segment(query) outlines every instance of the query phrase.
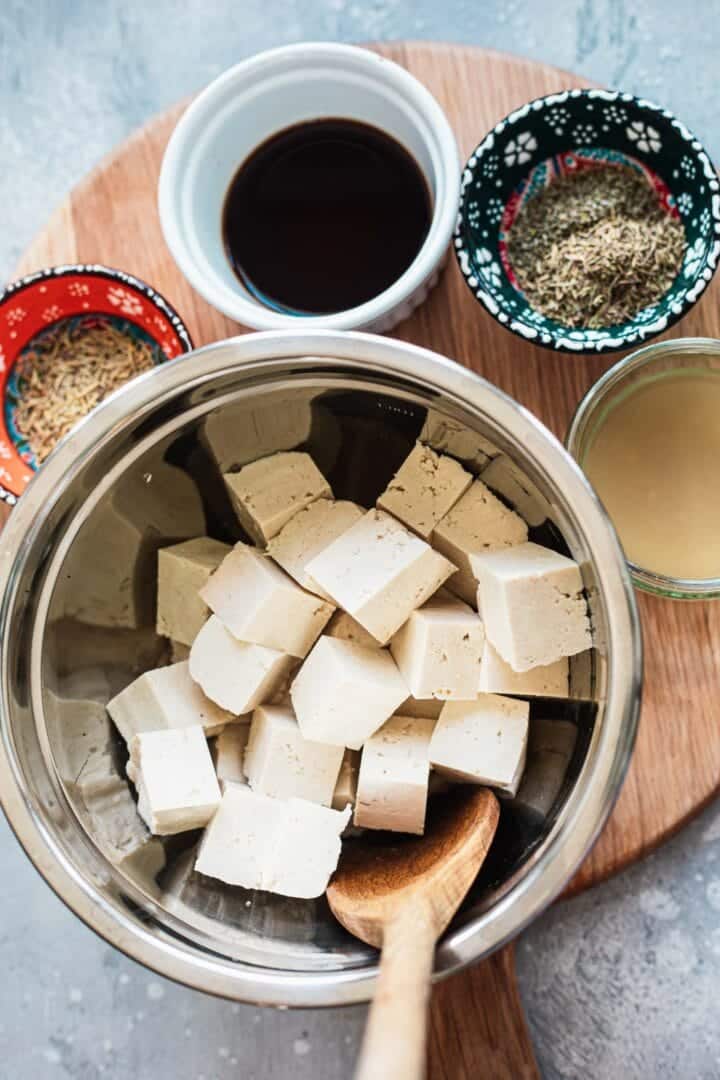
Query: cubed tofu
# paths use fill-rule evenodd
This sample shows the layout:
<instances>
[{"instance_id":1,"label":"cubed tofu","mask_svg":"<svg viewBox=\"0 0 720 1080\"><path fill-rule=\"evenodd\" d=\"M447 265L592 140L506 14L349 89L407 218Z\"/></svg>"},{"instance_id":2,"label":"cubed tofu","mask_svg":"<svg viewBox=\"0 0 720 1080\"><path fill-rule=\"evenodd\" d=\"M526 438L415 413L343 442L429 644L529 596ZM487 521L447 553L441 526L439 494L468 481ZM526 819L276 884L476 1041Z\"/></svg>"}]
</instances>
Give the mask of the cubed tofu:
<instances>
[{"instance_id":1,"label":"cubed tofu","mask_svg":"<svg viewBox=\"0 0 720 1080\"><path fill-rule=\"evenodd\" d=\"M329 596L306 570L307 564L325 549L364 515L365 510L353 502L320 498L293 516L276 536L268 542L268 554L303 588L329 601Z\"/></svg>"},{"instance_id":2,"label":"cubed tofu","mask_svg":"<svg viewBox=\"0 0 720 1080\"><path fill-rule=\"evenodd\" d=\"M217 777L223 790L226 782L245 783L247 779L244 768L244 757L249 735L250 725L248 716L246 723L239 723L226 727L215 739L212 752Z\"/></svg>"},{"instance_id":3,"label":"cubed tofu","mask_svg":"<svg viewBox=\"0 0 720 1080\"><path fill-rule=\"evenodd\" d=\"M524 701L491 694L483 694L473 702L446 702L434 730L430 744L429 757L433 768L448 775L468 782L491 786L513 795L517 790L525 759L528 734L529 704Z\"/></svg>"},{"instance_id":4,"label":"cubed tofu","mask_svg":"<svg viewBox=\"0 0 720 1080\"><path fill-rule=\"evenodd\" d=\"M484 468L492 458L501 452L496 446L483 436L460 422L433 409L428 409L426 418L419 437L420 441L430 446L437 451L441 451L451 455L467 466L476 474Z\"/></svg>"},{"instance_id":5,"label":"cubed tofu","mask_svg":"<svg viewBox=\"0 0 720 1080\"><path fill-rule=\"evenodd\" d=\"M348 805L353 807L356 801L358 776L360 761L360 751L345 749L331 804L334 810L344 810Z\"/></svg>"},{"instance_id":6,"label":"cubed tofu","mask_svg":"<svg viewBox=\"0 0 720 1080\"><path fill-rule=\"evenodd\" d=\"M292 450L308 440L312 426L312 401L301 393L294 395L285 395L280 401L276 395L256 404L246 398L214 410L204 421L201 438L214 458L220 471L226 473L278 452Z\"/></svg>"},{"instance_id":7,"label":"cubed tofu","mask_svg":"<svg viewBox=\"0 0 720 1080\"><path fill-rule=\"evenodd\" d=\"M221 793L205 735L201 726L191 728L142 732L133 738L130 745L130 774L138 789L138 811L152 833L158 835L168 835L203 827L208 824L220 804Z\"/></svg>"},{"instance_id":8,"label":"cubed tofu","mask_svg":"<svg viewBox=\"0 0 720 1080\"><path fill-rule=\"evenodd\" d=\"M377 640L351 616L342 610L337 610L328 623L324 631L325 635L337 639L349 641L367 648L382 648Z\"/></svg>"},{"instance_id":9,"label":"cubed tofu","mask_svg":"<svg viewBox=\"0 0 720 1080\"><path fill-rule=\"evenodd\" d=\"M587 606L581 574L577 564L565 556L545 547L529 542L506 550L493 552L474 559L487 638L505 661L517 672L553 663L562 658L587 650L592 644Z\"/></svg>"},{"instance_id":10,"label":"cubed tofu","mask_svg":"<svg viewBox=\"0 0 720 1080\"><path fill-rule=\"evenodd\" d=\"M54 617L71 618L100 627L134 628L155 625L155 591L148 583L155 580L158 548L205 532L205 516L201 497L193 480L182 470L151 456L144 457L119 479L111 494L102 500L81 527L65 558L53 600Z\"/></svg>"},{"instance_id":11,"label":"cubed tofu","mask_svg":"<svg viewBox=\"0 0 720 1080\"><path fill-rule=\"evenodd\" d=\"M332 498L331 488L309 455L303 452L291 451L277 453L246 465L236 473L227 473L224 478L236 512L242 526L255 542L262 545L280 532L283 527L296 513L320 498Z\"/></svg>"},{"instance_id":12,"label":"cubed tofu","mask_svg":"<svg viewBox=\"0 0 720 1080\"><path fill-rule=\"evenodd\" d=\"M375 648L369 649L351 642L322 636L307 658L291 687L291 700L304 738L337 746L358 749L395 711L408 695L407 687L389 652Z\"/></svg>"},{"instance_id":13,"label":"cubed tofu","mask_svg":"<svg viewBox=\"0 0 720 1080\"><path fill-rule=\"evenodd\" d=\"M292 708L279 706L262 706L254 711L245 757L244 768L250 786L255 790L280 799L299 798L325 805L331 805L344 753L343 747L309 740L303 737Z\"/></svg>"},{"instance_id":14,"label":"cubed tofu","mask_svg":"<svg viewBox=\"0 0 720 1080\"><path fill-rule=\"evenodd\" d=\"M470 556L519 544L527 540L528 532L526 523L515 513L504 505L480 480L476 480L456 504L434 529L431 539L432 545L458 568L458 572L448 582L448 587L468 603L475 606L477 599L477 582Z\"/></svg>"},{"instance_id":15,"label":"cubed tofu","mask_svg":"<svg viewBox=\"0 0 720 1080\"><path fill-rule=\"evenodd\" d=\"M185 645L190 646L210 614L206 604L198 594L223 559L231 550L228 545L208 537L199 537L158 551L157 633Z\"/></svg>"},{"instance_id":16,"label":"cubed tofu","mask_svg":"<svg viewBox=\"0 0 720 1080\"><path fill-rule=\"evenodd\" d=\"M386 644L414 610L419 607L450 577L456 567L384 511L372 510L307 565L307 570L330 596L382 644Z\"/></svg>"},{"instance_id":17,"label":"cubed tofu","mask_svg":"<svg viewBox=\"0 0 720 1080\"><path fill-rule=\"evenodd\" d=\"M530 697L568 698L569 689L569 662L567 657L563 657L553 663L536 667L524 672L516 672L509 664L505 662L494 647L486 640L484 645L480 669L479 692L514 695Z\"/></svg>"},{"instance_id":18,"label":"cubed tofu","mask_svg":"<svg viewBox=\"0 0 720 1080\"><path fill-rule=\"evenodd\" d=\"M490 488L504 497L524 520L531 526L540 526L550 515L550 508L548 503L531 480L526 475L521 468L505 455L501 454L494 458L482 473L482 480Z\"/></svg>"},{"instance_id":19,"label":"cubed tofu","mask_svg":"<svg viewBox=\"0 0 720 1080\"><path fill-rule=\"evenodd\" d=\"M163 729L177 729L201 725L209 736L237 718L232 709L228 710L206 696L191 675L189 662L185 661L146 672L119 693L107 705L108 712L123 738L129 743L133 736L141 732Z\"/></svg>"},{"instance_id":20,"label":"cubed tofu","mask_svg":"<svg viewBox=\"0 0 720 1080\"><path fill-rule=\"evenodd\" d=\"M282 683L292 664L292 658L278 650L259 645L240 642L226 628L217 616L212 615L200 632L191 649L189 664L190 674L211 700L239 716L250 712L273 696Z\"/></svg>"},{"instance_id":21,"label":"cubed tofu","mask_svg":"<svg viewBox=\"0 0 720 1080\"><path fill-rule=\"evenodd\" d=\"M426 718L415 718L398 715L393 717L365 743L362 752L354 817L354 824L359 827L420 834L424 832L430 768L429 759L429 746L435 722Z\"/></svg>"},{"instance_id":22,"label":"cubed tofu","mask_svg":"<svg viewBox=\"0 0 720 1080\"><path fill-rule=\"evenodd\" d=\"M305 591L267 556L246 544L238 543L224 559L199 594L203 600L231 633L240 641L265 646L303 659L334 612L333 604Z\"/></svg>"},{"instance_id":23,"label":"cubed tofu","mask_svg":"<svg viewBox=\"0 0 720 1080\"><path fill-rule=\"evenodd\" d=\"M471 700L477 696L480 665L485 635L481 619L470 607L445 591L434 596L412 614L390 642L390 651L407 685L416 699Z\"/></svg>"},{"instance_id":24,"label":"cubed tofu","mask_svg":"<svg viewBox=\"0 0 720 1080\"><path fill-rule=\"evenodd\" d=\"M268 891L291 897L310 899L323 895L338 862L341 848L340 837L350 818L350 808L340 812L299 799L279 800L241 785L228 785L219 808L203 837L196 864L197 871L235 886Z\"/></svg>"},{"instance_id":25,"label":"cubed tofu","mask_svg":"<svg viewBox=\"0 0 720 1080\"><path fill-rule=\"evenodd\" d=\"M438 523L449 511L472 483L473 477L454 458L437 454L433 449L418 442L415 446L386 489L377 500L377 506L405 524L411 530L427 540Z\"/></svg>"}]
</instances>

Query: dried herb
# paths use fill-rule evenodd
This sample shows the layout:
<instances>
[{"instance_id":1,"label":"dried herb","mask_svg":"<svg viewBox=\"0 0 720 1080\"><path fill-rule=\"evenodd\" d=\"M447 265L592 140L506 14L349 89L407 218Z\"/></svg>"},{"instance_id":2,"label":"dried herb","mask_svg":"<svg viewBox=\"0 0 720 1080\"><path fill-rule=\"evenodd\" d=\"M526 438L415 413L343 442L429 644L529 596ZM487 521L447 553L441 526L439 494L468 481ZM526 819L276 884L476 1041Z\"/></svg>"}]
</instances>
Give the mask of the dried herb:
<instances>
[{"instance_id":1,"label":"dried herb","mask_svg":"<svg viewBox=\"0 0 720 1080\"><path fill-rule=\"evenodd\" d=\"M531 305L547 317L572 328L601 328L628 321L643 309L659 300L671 285L680 268L685 245L685 233L681 220L666 213L645 177L630 166L602 166L559 178L525 204L508 235L508 254L519 285Z\"/></svg>"},{"instance_id":2,"label":"dried herb","mask_svg":"<svg viewBox=\"0 0 720 1080\"><path fill-rule=\"evenodd\" d=\"M15 367L19 399L15 416L16 429L26 439L38 463L44 461L60 438L109 394L136 375L154 366L156 349L151 345L119 329L109 320L94 315L78 319L64 320L35 338L20 356Z\"/></svg>"}]
</instances>

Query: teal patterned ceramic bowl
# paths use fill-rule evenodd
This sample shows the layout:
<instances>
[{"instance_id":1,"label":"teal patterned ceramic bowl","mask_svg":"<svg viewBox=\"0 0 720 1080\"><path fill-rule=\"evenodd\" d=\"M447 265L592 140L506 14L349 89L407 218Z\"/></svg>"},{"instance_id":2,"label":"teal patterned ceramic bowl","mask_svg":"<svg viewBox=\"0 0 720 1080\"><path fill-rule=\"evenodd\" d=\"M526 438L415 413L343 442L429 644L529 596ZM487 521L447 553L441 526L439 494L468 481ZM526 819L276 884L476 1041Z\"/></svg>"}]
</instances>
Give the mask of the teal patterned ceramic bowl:
<instances>
[{"instance_id":1,"label":"teal patterned ceramic bowl","mask_svg":"<svg viewBox=\"0 0 720 1080\"><path fill-rule=\"evenodd\" d=\"M720 254L720 181L702 143L668 111L623 92L573 89L534 100L499 122L470 156L463 173L461 201L454 241L455 252L464 278L476 298L497 321L526 340L558 351L596 353L630 348L654 338L687 313L711 280ZM507 252L507 235L525 201L558 177L600 163L629 165L645 173L668 214L680 216L685 229L686 245L682 265L669 291L659 301L639 311L631 321L598 329L572 329L544 316L530 305L516 282Z\"/></svg>"}]
</instances>

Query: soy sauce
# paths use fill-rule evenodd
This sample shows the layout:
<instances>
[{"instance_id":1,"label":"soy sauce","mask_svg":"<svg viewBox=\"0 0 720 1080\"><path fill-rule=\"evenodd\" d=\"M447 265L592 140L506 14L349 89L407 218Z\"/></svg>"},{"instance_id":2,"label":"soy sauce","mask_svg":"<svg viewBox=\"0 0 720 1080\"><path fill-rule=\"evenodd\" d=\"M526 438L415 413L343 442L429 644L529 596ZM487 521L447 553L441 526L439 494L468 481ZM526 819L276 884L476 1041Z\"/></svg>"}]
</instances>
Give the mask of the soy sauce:
<instances>
[{"instance_id":1,"label":"soy sauce","mask_svg":"<svg viewBox=\"0 0 720 1080\"><path fill-rule=\"evenodd\" d=\"M287 313L302 315L329 314L360 305L384 291L410 266L425 240L431 221L431 201L422 171L410 153L390 135L365 123L343 119L323 119L295 125L271 137L251 154L239 168L226 195L222 223L225 248L232 267L246 289L267 307Z\"/></svg>"}]
</instances>

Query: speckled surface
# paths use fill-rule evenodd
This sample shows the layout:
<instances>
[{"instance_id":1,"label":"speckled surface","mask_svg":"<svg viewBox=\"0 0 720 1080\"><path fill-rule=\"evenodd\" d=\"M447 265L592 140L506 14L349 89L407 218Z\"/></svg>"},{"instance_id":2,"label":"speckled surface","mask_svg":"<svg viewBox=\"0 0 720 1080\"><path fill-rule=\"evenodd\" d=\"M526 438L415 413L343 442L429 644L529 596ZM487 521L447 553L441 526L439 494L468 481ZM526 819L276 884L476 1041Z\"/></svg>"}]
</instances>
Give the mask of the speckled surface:
<instances>
[{"instance_id":1,"label":"speckled surface","mask_svg":"<svg viewBox=\"0 0 720 1080\"><path fill-rule=\"evenodd\" d=\"M666 103L696 130L716 159L720 159L720 123L717 118L717 57L720 52L720 4L649 0L641 5L615 0L365 0L214 0L154 1L2 0L0 15L0 273L7 276L19 254L62 195L100 156L151 114L190 92L242 57L269 45L309 38L356 40L416 37L477 43L542 59ZM60 1077L75 1080L213 1080L217 1078L327 1080L349 1076L365 1014L361 1008L327 1012L275 1013L224 1003L162 981L110 949L69 914L30 867L3 820L0 827L0 1077L15 1080ZM595 1080L666 1078L713 1080L720 1076L720 807L714 807L648 861L579 899L555 906L526 933L518 949L522 989L544 1077Z\"/></svg>"}]
</instances>

